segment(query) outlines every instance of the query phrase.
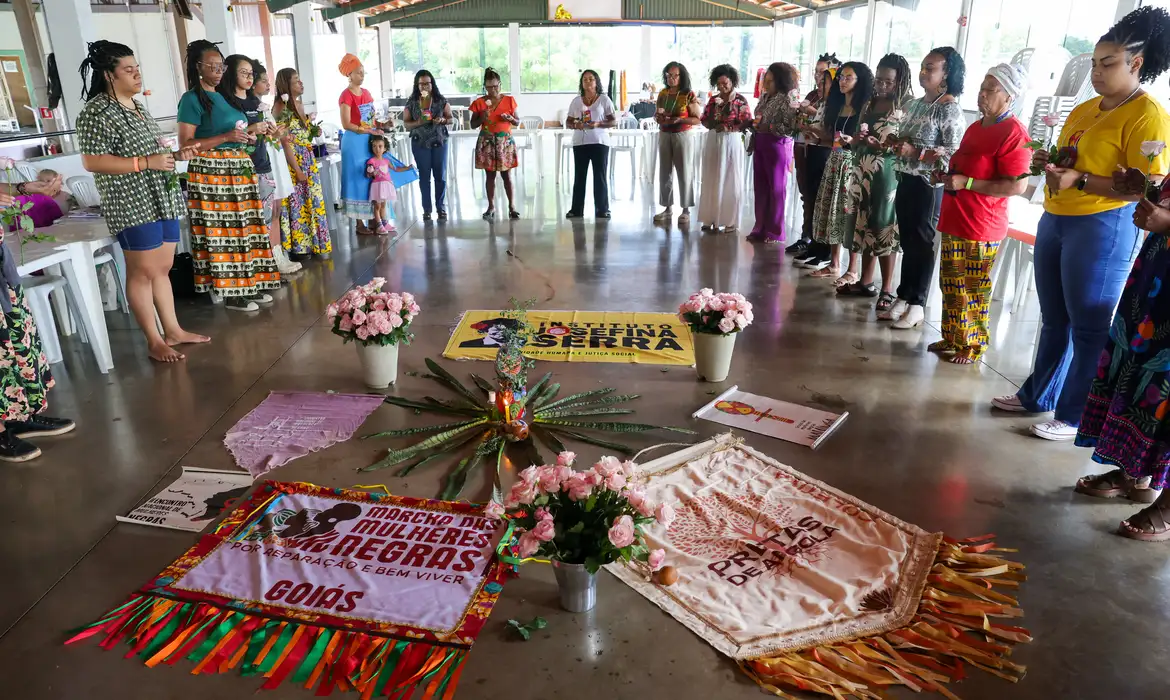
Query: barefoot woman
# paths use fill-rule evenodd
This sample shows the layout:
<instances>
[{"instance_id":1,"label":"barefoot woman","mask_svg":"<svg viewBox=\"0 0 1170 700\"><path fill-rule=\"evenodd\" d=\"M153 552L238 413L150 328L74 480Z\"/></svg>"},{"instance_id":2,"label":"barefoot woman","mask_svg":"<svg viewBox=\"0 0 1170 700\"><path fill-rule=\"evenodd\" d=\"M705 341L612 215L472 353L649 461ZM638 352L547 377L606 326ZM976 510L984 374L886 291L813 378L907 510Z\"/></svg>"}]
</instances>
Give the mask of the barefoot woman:
<instances>
[{"instance_id":1,"label":"barefoot woman","mask_svg":"<svg viewBox=\"0 0 1170 700\"><path fill-rule=\"evenodd\" d=\"M205 343L209 338L182 330L176 317L169 275L179 237L179 219L185 208L177 181L171 184L175 158L169 146L164 146L158 124L134 96L142 90L141 72L130 47L104 40L90 43L88 55L81 65L83 75L88 74L87 105L78 117L77 130L84 168L93 173L101 197L104 218L124 251L127 264L126 279L128 302L146 338L150 358L162 362L175 362L185 357L171 346L183 343ZM177 158L185 160L194 156L197 146L180 151ZM166 337L159 333L155 319L156 310Z\"/></svg>"}]
</instances>

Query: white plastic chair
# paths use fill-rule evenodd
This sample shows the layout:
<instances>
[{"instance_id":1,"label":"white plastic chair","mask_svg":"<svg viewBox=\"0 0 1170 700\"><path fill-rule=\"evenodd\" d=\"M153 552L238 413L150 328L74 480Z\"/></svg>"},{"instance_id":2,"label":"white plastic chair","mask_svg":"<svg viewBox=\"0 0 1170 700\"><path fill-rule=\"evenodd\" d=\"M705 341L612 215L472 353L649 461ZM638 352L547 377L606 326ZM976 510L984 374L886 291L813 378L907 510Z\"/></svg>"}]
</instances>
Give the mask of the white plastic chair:
<instances>
[{"instance_id":1,"label":"white plastic chair","mask_svg":"<svg viewBox=\"0 0 1170 700\"><path fill-rule=\"evenodd\" d=\"M644 131L650 132L647 136L643 138L644 145L643 162L643 174L648 180L653 181L655 175L657 163L657 134L659 127L654 117L639 119L639 128Z\"/></svg>"},{"instance_id":2,"label":"white plastic chair","mask_svg":"<svg viewBox=\"0 0 1170 700\"><path fill-rule=\"evenodd\" d=\"M634 117L627 115L621 119L617 128L619 132L610 135L609 179L612 188L615 171L615 164L618 153L626 153L630 156L631 174L633 180L636 175L636 164L637 160L636 151L642 141L641 137L621 134L620 131L625 130L638 131L640 126L638 120Z\"/></svg>"},{"instance_id":3,"label":"white plastic chair","mask_svg":"<svg viewBox=\"0 0 1170 700\"><path fill-rule=\"evenodd\" d=\"M539 137L538 132L543 126L543 119L539 117L519 117L520 125L513 130L513 137L516 142L516 147L519 155L522 151L530 151L535 155L537 152L537 141Z\"/></svg>"},{"instance_id":4,"label":"white plastic chair","mask_svg":"<svg viewBox=\"0 0 1170 700\"><path fill-rule=\"evenodd\" d=\"M30 310L33 315L47 360L51 364L60 363L63 358L58 331L49 297L50 293L64 289L72 309L82 309L73 291L62 276L46 274L22 278L21 285L25 293Z\"/></svg>"},{"instance_id":5,"label":"white plastic chair","mask_svg":"<svg viewBox=\"0 0 1170 700\"><path fill-rule=\"evenodd\" d=\"M0 170L0 182L5 183L15 183L30 182L36 180L39 171L29 163L21 162L17 162L11 171L7 170Z\"/></svg>"},{"instance_id":6,"label":"white plastic chair","mask_svg":"<svg viewBox=\"0 0 1170 700\"><path fill-rule=\"evenodd\" d=\"M93 208L100 207L101 201L94 179L88 175L72 176L66 180L66 188L73 197L77 200L79 205L85 208Z\"/></svg>"},{"instance_id":7,"label":"white plastic chair","mask_svg":"<svg viewBox=\"0 0 1170 700\"><path fill-rule=\"evenodd\" d=\"M111 250L107 247L96 252L94 257L95 267L99 274L99 280L103 265L110 265L113 269L113 277L115 289L115 304L121 307L123 313L129 314L130 312L123 280L124 276L118 268L118 264L116 258Z\"/></svg>"}]
</instances>

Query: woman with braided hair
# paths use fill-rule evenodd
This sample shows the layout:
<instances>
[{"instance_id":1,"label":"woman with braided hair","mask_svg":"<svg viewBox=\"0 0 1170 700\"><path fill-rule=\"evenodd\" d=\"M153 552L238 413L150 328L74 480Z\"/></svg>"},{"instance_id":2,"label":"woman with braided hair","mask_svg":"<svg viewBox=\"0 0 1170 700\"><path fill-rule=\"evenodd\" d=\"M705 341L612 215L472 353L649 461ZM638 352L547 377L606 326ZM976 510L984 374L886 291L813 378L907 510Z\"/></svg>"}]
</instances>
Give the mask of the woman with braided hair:
<instances>
[{"instance_id":1,"label":"woman with braided hair","mask_svg":"<svg viewBox=\"0 0 1170 700\"><path fill-rule=\"evenodd\" d=\"M270 304L273 298L263 290L280 288L280 277L272 251L272 244L265 226L257 175L246 147L271 130L271 122L262 121L249 126L244 112L232 105L217 90L226 70L224 58L215 44L199 39L187 46L186 67L188 90L180 99L177 117L181 147L198 149L188 168L188 204L197 291L214 291L224 298L225 309L240 311L257 311L259 304Z\"/></svg>"},{"instance_id":2,"label":"woman with braided hair","mask_svg":"<svg viewBox=\"0 0 1170 700\"><path fill-rule=\"evenodd\" d=\"M198 143L175 153L145 106L134 97L142 91L142 72L130 47L106 40L89 43L88 55L80 67L87 104L78 117L76 126L83 165L93 176L101 197L103 217L125 253L126 264L126 291L130 307L147 340L149 358L161 362L175 362L185 358L173 345L208 342L210 338L185 331L177 320L169 275L180 234L179 220L186 210L181 191L173 175L175 160L188 160L196 154ZM163 328L160 334L155 320L156 314Z\"/></svg>"},{"instance_id":3,"label":"woman with braided hair","mask_svg":"<svg viewBox=\"0 0 1170 700\"><path fill-rule=\"evenodd\" d=\"M1015 394L994 398L991 405L1003 411L1034 414L1054 411L1053 419L1032 425L1032 434L1048 440L1076 440L1095 449L1094 460L1119 467L1111 473L1082 480L1077 489L1091 495L1110 494L1151 501L1170 473L1163 419L1167 385L1163 367L1170 350L1160 297L1165 262L1153 245L1164 244L1164 237L1151 236L1141 256L1137 257L1141 240L1136 226L1160 231L1163 213L1145 199L1144 173L1158 180L1170 171L1170 152L1147 156L1143 143L1170 140L1170 117L1157 99L1142 88L1170 68L1170 13L1146 6L1125 16L1096 43L1091 81L1099 96L1076 107L1069 115L1056 143L1060 150L1054 163L1045 151L1036 151L1032 165L1045 168L1045 212L1038 224L1034 253L1035 281L1043 319L1032 373ZM1112 178L1116 167L1138 168L1139 187L1132 189ZM1140 517L1139 529L1148 526L1170 538L1170 529L1155 524L1163 510ZM1129 290L1119 309L1123 290Z\"/></svg>"}]
</instances>

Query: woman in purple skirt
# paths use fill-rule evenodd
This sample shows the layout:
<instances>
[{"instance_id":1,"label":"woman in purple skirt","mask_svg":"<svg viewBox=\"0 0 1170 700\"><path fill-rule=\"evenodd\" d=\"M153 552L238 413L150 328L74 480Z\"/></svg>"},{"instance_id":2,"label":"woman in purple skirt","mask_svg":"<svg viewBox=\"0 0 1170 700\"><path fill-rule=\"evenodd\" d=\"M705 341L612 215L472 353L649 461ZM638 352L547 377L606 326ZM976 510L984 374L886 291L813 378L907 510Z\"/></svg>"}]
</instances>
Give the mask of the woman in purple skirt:
<instances>
[{"instance_id":1,"label":"woman in purple skirt","mask_svg":"<svg viewBox=\"0 0 1170 700\"><path fill-rule=\"evenodd\" d=\"M799 116L798 107L794 106L791 94L798 88L798 72L788 63L777 62L770 65L763 79L763 93L757 106L757 117L752 126L753 135L749 153L753 154L753 179L755 195L755 223L748 240L770 243L783 243L785 239L784 224L789 173L793 157L793 135Z\"/></svg>"}]
</instances>

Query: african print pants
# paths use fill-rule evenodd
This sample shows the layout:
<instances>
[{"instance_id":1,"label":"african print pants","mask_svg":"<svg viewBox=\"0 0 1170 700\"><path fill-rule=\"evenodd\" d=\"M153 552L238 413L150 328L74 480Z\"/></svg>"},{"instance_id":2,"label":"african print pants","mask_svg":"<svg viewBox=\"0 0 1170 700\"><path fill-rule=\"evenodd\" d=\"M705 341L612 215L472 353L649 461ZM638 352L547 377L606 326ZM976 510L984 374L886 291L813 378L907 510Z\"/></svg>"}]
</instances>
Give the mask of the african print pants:
<instances>
[{"instance_id":1,"label":"african print pants","mask_svg":"<svg viewBox=\"0 0 1170 700\"><path fill-rule=\"evenodd\" d=\"M988 321L992 289L991 271L1001 243L972 241L943 233L940 273L940 280L944 301L942 335L949 348L956 351L967 349L973 359L980 357L990 341Z\"/></svg>"}]
</instances>

